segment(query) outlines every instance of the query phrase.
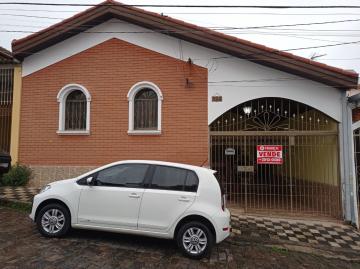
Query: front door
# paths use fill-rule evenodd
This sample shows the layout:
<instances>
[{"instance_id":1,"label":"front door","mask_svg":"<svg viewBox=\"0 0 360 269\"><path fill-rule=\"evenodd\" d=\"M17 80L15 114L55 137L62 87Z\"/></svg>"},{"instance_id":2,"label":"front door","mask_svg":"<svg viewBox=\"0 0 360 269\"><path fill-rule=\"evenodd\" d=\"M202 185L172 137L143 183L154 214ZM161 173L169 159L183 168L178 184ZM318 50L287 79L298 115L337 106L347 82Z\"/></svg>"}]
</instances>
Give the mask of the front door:
<instances>
[{"instance_id":1,"label":"front door","mask_svg":"<svg viewBox=\"0 0 360 269\"><path fill-rule=\"evenodd\" d=\"M144 192L143 183L146 174L149 167L147 164L119 164L100 171L95 175L96 179L94 186L84 186L80 196L78 216L78 220L79 224L94 226L100 226L114 228L137 229L137 221L142 197Z\"/></svg>"}]
</instances>

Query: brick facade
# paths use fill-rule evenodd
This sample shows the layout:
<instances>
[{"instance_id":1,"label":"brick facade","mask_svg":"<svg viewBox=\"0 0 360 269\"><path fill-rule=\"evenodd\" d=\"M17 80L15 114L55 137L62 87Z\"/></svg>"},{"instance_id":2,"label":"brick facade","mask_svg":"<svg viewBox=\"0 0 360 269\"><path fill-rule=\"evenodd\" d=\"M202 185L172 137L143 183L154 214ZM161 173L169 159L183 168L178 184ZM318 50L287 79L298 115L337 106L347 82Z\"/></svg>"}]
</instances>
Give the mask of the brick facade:
<instances>
[{"instance_id":1,"label":"brick facade","mask_svg":"<svg viewBox=\"0 0 360 269\"><path fill-rule=\"evenodd\" d=\"M207 69L154 52L117 39L111 39L105 42L59 62L23 78L23 83L20 131L19 162L33 166L80 167L97 166L118 160L135 159L151 159L171 161L200 165L208 159L208 129L207 120L208 114ZM128 135L128 101L126 96L131 86L140 81L149 81L155 83L161 90L164 97L162 107L162 134L158 136ZM77 83L87 88L92 97L90 119L90 135L58 135L59 104L56 97L61 87L71 83ZM186 79L190 80L190 84L186 85Z\"/></svg>"},{"instance_id":2,"label":"brick facade","mask_svg":"<svg viewBox=\"0 0 360 269\"><path fill-rule=\"evenodd\" d=\"M354 123L360 120L360 108L354 108L352 111L352 119L353 123Z\"/></svg>"}]
</instances>

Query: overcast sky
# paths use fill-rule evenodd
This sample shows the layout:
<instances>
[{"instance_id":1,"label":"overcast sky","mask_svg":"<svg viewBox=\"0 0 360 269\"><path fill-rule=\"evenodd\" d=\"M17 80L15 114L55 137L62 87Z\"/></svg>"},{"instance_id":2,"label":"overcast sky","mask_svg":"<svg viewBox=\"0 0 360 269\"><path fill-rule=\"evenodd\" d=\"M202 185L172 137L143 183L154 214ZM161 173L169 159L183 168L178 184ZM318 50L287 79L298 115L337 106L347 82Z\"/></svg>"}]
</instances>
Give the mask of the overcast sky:
<instances>
[{"instance_id":1,"label":"overcast sky","mask_svg":"<svg viewBox=\"0 0 360 269\"><path fill-rule=\"evenodd\" d=\"M307 26L267 28L247 30L235 30L222 32L274 48L283 50L296 48L334 44L345 42L360 41L360 9L293 9L281 10L277 9L219 8L146 8L146 9L167 15L205 27L244 27L289 24L323 22L345 20L359 20L359 21ZM52 6L6 5L0 5L0 47L1 46L11 50L11 41L28 35L28 33L19 33L15 31L37 31L43 29L89 7ZM360 5L360 0L319 0L315 1L267 0L250 1L212 0L175 0L171 1L157 0L122 0L121 3L132 4L158 4L201 5L356 5ZM316 60L331 65L360 72L360 43L351 45L343 45L334 47L310 49L294 51L291 53L310 58L313 54L324 55ZM98 0L61 0L57 1L45 0L12 0L18 2L76 3L95 4L102 2ZM5 33L1 31L14 31L9 33ZM0 2L8 2L8 0L0 0Z\"/></svg>"}]
</instances>

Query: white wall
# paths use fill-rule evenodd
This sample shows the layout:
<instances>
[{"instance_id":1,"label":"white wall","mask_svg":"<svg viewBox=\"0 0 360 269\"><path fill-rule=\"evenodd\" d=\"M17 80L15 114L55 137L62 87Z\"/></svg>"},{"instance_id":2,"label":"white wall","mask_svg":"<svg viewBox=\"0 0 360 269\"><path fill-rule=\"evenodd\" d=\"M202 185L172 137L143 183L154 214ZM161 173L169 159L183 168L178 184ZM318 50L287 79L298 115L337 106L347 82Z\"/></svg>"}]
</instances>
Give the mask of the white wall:
<instances>
[{"instance_id":1,"label":"white wall","mask_svg":"<svg viewBox=\"0 0 360 269\"><path fill-rule=\"evenodd\" d=\"M148 29L113 19L107 22L97 26L88 31L99 32L103 33L82 33L26 58L23 63L23 76L27 76L39 70L105 41L115 37L136 45L176 58L184 60L191 58L195 64L208 68L209 91L208 120L209 124L227 110L243 102L260 97L283 97L304 103L324 112L341 123L341 92L334 88L309 80L234 57L219 59L212 59L218 57L230 56L223 53L209 49L162 34L152 32ZM211 103L211 96L217 94L223 96L223 102ZM281 78L289 78L289 80L281 81L268 81L268 79L278 79ZM149 33L118 33L121 32L145 32ZM244 81L240 82L221 82L223 81Z\"/></svg>"}]
</instances>

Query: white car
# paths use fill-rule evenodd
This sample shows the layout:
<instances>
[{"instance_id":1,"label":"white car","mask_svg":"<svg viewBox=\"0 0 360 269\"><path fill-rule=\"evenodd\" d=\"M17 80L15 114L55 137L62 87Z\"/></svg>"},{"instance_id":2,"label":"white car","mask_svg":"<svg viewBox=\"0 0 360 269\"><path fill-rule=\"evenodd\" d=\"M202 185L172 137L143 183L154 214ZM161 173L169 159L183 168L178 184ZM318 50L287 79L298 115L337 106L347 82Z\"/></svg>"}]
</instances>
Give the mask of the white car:
<instances>
[{"instance_id":1,"label":"white car","mask_svg":"<svg viewBox=\"0 0 360 269\"><path fill-rule=\"evenodd\" d=\"M220 187L213 170L195 166L173 163L154 161L138 161L122 161L109 164L72 179L57 181L45 186L34 198L30 218L35 221L41 234L48 237L59 237L65 235L70 227L75 228L91 229L151 236L161 238L175 239L180 249L188 256L194 258L200 258L208 255L214 243L219 243L230 235L230 214L225 205L225 196L222 195Z\"/></svg>"}]
</instances>

